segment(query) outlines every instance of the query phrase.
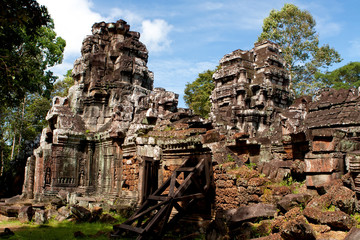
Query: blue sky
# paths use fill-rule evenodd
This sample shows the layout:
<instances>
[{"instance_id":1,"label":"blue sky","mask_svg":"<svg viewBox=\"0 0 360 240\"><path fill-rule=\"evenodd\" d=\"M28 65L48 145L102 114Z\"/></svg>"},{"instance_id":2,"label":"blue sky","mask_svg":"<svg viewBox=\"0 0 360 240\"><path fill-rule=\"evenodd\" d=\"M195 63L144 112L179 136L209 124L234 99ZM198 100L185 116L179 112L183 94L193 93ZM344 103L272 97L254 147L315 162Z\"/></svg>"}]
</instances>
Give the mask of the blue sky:
<instances>
[{"instance_id":1,"label":"blue sky","mask_svg":"<svg viewBox=\"0 0 360 240\"><path fill-rule=\"evenodd\" d=\"M317 22L316 28L319 35L321 44L328 44L339 52L344 60L332 69L345 65L351 61L360 61L360 2L355 0L342 1L338 0L297 1L239 0L212 1L198 0L169 1L161 0L135 0L63 0L59 1L49 0L38 0L39 3L47 7L55 23L55 31L67 41L64 63L52 69L54 73L60 76L64 75L68 69L72 68L74 62L80 55L81 42L85 36L90 34L92 23L101 21L112 22L122 18L129 23L131 31L137 31L141 33L140 41L145 43L149 51L148 69L154 72L155 77L154 86L161 87L179 94L179 107L185 107L183 99L183 91L187 82L191 82L196 79L198 73L215 68L222 56L237 49L247 50L252 48L254 43L261 32L263 19L268 16L272 9L280 10L285 3L293 3L301 9L309 11Z\"/></svg>"}]
</instances>

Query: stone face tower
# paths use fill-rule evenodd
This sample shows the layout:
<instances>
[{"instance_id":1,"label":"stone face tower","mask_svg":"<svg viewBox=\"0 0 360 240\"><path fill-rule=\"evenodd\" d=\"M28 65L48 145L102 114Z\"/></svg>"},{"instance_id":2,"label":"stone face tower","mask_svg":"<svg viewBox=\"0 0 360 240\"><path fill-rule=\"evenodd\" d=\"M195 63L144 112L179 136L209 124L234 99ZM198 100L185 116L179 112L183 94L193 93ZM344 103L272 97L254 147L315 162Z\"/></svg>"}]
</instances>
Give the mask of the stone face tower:
<instances>
[{"instance_id":1,"label":"stone face tower","mask_svg":"<svg viewBox=\"0 0 360 240\"><path fill-rule=\"evenodd\" d=\"M220 61L220 67L213 76L216 85L211 97L212 99L212 120L231 129L249 134L254 137L263 132L267 131L272 121L273 114L278 109L283 109L288 107L292 101L292 96L289 85L289 77L287 72L284 68L284 64L279 47L275 44L269 41L265 41L260 43L256 43L254 48L248 51L237 50L224 56Z\"/></svg>"}]
</instances>

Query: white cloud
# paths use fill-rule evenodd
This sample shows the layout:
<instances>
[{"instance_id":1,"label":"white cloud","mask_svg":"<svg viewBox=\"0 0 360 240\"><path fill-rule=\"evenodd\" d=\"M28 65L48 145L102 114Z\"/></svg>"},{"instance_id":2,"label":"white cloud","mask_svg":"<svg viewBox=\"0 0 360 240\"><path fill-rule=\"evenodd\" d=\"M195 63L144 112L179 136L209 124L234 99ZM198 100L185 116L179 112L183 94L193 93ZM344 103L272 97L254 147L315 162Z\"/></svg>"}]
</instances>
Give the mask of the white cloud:
<instances>
[{"instance_id":1,"label":"white cloud","mask_svg":"<svg viewBox=\"0 0 360 240\"><path fill-rule=\"evenodd\" d=\"M170 46L171 41L168 36L173 27L173 26L169 24L165 21L161 19L156 19L152 21L150 20L146 20L142 21L142 26L141 39L140 39L147 47L150 52L160 52L164 50L167 50Z\"/></svg>"},{"instance_id":2,"label":"white cloud","mask_svg":"<svg viewBox=\"0 0 360 240\"><path fill-rule=\"evenodd\" d=\"M59 1L49 0L38 0L39 3L46 6L51 16L54 20L55 26L55 30L58 36L62 37L66 40L65 59L71 56L80 56L80 51L83 39L86 37L84 36L91 34L91 27L95 22L99 22L103 19L100 14L96 13L91 9L92 5L91 1L87 0L63 0Z\"/></svg>"},{"instance_id":3,"label":"white cloud","mask_svg":"<svg viewBox=\"0 0 360 240\"><path fill-rule=\"evenodd\" d=\"M107 22L114 21L121 19L125 20L131 27L131 29L140 29L143 18L139 15L138 14L131 11L117 8L112 8L109 15L106 19Z\"/></svg>"}]
</instances>

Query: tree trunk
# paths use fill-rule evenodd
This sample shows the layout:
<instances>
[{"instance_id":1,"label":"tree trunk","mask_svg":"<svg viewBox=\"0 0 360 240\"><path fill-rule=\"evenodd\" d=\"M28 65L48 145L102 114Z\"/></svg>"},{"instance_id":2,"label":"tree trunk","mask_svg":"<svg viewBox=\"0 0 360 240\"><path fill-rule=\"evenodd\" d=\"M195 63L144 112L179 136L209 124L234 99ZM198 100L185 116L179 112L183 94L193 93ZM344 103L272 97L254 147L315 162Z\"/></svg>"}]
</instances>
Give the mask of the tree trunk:
<instances>
[{"instance_id":1,"label":"tree trunk","mask_svg":"<svg viewBox=\"0 0 360 240\"><path fill-rule=\"evenodd\" d=\"M23 106L21 119L21 123L20 127L19 136L18 147L19 145L17 153L19 155L21 143L22 137L22 129L24 118L25 109L26 97L24 97Z\"/></svg>"},{"instance_id":2,"label":"tree trunk","mask_svg":"<svg viewBox=\"0 0 360 240\"><path fill-rule=\"evenodd\" d=\"M16 133L15 135L16 131L15 129L14 134L12 146L11 155L10 160L13 160L15 147L16 137Z\"/></svg>"},{"instance_id":3,"label":"tree trunk","mask_svg":"<svg viewBox=\"0 0 360 240\"><path fill-rule=\"evenodd\" d=\"M3 174L4 165L3 154L3 150L1 147L1 151L0 166L0 176L4 175Z\"/></svg>"}]
</instances>

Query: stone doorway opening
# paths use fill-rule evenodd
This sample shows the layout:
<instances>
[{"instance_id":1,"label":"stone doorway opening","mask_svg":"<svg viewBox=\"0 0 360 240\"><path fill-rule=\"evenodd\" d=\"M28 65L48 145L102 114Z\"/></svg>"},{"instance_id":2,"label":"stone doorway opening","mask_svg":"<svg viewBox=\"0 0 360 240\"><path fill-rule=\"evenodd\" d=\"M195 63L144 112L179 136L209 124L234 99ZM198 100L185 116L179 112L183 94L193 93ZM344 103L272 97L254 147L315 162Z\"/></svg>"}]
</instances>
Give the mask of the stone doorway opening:
<instances>
[{"instance_id":1,"label":"stone doorway opening","mask_svg":"<svg viewBox=\"0 0 360 240\"><path fill-rule=\"evenodd\" d=\"M149 195L156 191L158 187L158 178L159 164L159 160L154 160L153 158L147 157L144 160L144 173L143 182L142 187L143 185L142 198L142 202L143 202L147 199Z\"/></svg>"}]
</instances>

